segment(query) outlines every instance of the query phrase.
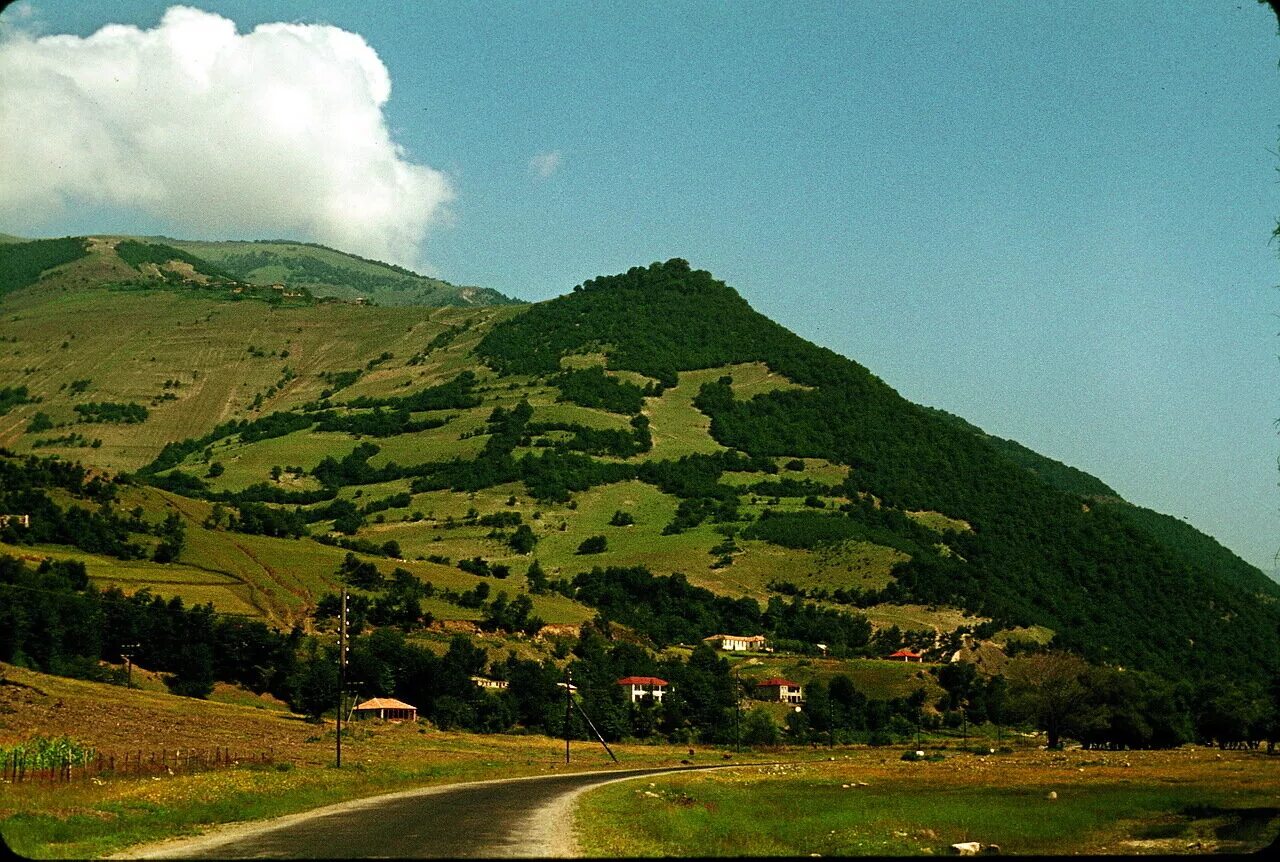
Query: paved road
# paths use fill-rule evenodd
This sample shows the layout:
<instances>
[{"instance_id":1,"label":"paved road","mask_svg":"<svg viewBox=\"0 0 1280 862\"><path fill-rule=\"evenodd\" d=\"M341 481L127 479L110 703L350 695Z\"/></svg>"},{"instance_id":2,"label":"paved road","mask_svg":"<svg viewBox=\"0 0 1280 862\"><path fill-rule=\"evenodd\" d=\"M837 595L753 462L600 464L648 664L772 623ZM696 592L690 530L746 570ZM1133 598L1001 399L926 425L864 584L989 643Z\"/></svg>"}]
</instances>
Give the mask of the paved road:
<instances>
[{"instance_id":1,"label":"paved road","mask_svg":"<svg viewBox=\"0 0 1280 862\"><path fill-rule=\"evenodd\" d=\"M522 856L544 857L564 855L570 850L568 813L575 797L583 791L611 781L699 767L666 768L558 775L484 782L410 791L329 807L313 813L288 817L278 821L149 851L140 858L240 859L245 858L444 858Z\"/></svg>"}]
</instances>

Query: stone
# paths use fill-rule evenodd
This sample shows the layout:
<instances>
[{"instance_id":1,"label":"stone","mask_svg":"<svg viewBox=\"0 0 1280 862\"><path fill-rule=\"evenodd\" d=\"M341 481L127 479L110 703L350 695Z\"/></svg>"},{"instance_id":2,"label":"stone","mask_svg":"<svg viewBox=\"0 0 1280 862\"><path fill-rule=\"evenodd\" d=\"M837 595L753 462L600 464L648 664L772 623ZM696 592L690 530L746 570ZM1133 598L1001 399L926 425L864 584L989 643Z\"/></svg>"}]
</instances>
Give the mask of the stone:
<instances>
[{"instance_id":1,"label":"stone","mask_svg":"<svg viewBox=\"0 0 1280 862\"><path fill-rule=\"evenodd\" d=\"M977 855L981 847L980 842L960 842L951 845L952 849L956 855L965 856L973 856Z\"/></svg>"},{"instance_id":2,"label":"stone","mask_svg":"<svg viewBox=\"0 0 1280 862\"><path fill-rule=\"evenodd\" d=\"M1058 798L1058 794L1054 791L1050 791L1046 797L1051 800L1055 800Z\"/></svg>"}]
</instances>

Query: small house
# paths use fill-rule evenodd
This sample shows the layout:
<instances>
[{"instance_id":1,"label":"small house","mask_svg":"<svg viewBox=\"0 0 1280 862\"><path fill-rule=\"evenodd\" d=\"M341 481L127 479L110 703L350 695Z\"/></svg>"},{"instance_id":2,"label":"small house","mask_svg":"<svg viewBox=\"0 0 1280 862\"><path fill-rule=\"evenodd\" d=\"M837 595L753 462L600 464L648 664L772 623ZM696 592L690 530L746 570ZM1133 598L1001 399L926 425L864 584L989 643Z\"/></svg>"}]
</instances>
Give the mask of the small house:
<instances>
[{"instance_id":1,"label":"small house","mask_svg":"<svg viewBox=\"0 0 1280 862\"><path fill-rule=\"evenodd\" d=\"M886 657L890 660L908 662L923 662L923 655L906 648L897 651Z\"/></svg>"},{"instance_id":2,"label":"small house","mask_svg":"<svg viewBox=\"0 0 1280 862\"><path fill-rule=\"evenodd\" d=\"M479 687L486 690L501 690L508 688L508 682L505 680L497 680L479 676L473 676L469 678Z\"/></svg>"},{"instance_id":3,"label":"small house","mask_svg":"<svg viewBox=\"0 0 1280 862\"><path fill-rule=\"evenodd\" d=\"M646 696L652 696L654 702L661 702L669 683L661 678L642 676L633 676L617 679L616 684L626 688L633 703L642 701Z\"/></svg>"},{"instance_id":4,"label":"small house","mask_svg":"<svg viewBox=\"0 0 1280 862\"><path fill-rule=\"evenodd\" d=\"M415 721L417 717L417 709L413 706L392 698L372 698L356 706L353 712L355 718L377 718L393 721Z\"/></svg>"},{"instance_id":5,"label":"small house","mask_svg":"<svg viewBox=\"0 0 1280 862\"><path fill-rule=\"evenodd\" d=\"M0 527L4 527L12 524L16 524L29 529L30 527L30 514L0 514Z\"/></svg>"},{"instance_id":6,"label":"small house","mask_svg":"<svg viewBox=\"0 0 1280 862\"><path fill-rule=\"evenodd\" d=\"M764 649L766 638L762 635L743 636L739 635L717 634L702 640L718 649L725 651L760 651Z\"/></svg>"},{"instance_id":7,"label":"small house","mask_svg":"<svg viewBox=\"0 0 1280 862\"><path fill-rule=\"evenodd\" d=\"M758 697L763 700L787 703L798 704L803 702L802 685L782 678L771 678L758 683L756 687Z\"/></svg>"}]
</instances>

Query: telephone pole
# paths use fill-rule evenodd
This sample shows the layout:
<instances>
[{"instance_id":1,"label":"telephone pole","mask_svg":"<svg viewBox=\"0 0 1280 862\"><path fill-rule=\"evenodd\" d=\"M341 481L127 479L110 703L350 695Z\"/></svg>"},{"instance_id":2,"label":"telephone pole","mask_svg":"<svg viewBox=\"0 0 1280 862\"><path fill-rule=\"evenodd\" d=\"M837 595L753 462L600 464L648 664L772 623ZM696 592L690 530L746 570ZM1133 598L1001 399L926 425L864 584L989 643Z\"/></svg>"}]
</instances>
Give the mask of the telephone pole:
<instances>
[{"instance_id":1,"label":"telephone pole","mask_svg":"<svg viewBox=\"0 0 1280 862\"><path fill-rule=\"evenodd\" d=\"M564 725L565 737L565 764L570 763L570 723L572 704L572 691L571 672L566 665L565 676L565 686L566 696Z\"/></svg>"},{"instance_id":2,"label":"telephone pole","mask_svg":"<svg viewBox=\"0 0 1280 862\"><path fill-rule=\"evenodd\" d=\"M132 659L135 650L139 648L140 644L135 643L131 644L125 644L121 646L121 656L125 659L127 668L127 680L126 687L131 689L131 679Z\"/></svg>"},{"instance_id":3,"label":"telephone pole","mask_svg":"<svg viewBox=\"0 0 1280 862\"><path fill-rule=\"evenodd\" d=\"M336 768L341 768L342 763L341 757L342 722L345 697L345 671L347 663L347 591L344 587L341 596L341 610L339 636L339 698L337 714L336 749Z\"/></svg>"}]
</instances>

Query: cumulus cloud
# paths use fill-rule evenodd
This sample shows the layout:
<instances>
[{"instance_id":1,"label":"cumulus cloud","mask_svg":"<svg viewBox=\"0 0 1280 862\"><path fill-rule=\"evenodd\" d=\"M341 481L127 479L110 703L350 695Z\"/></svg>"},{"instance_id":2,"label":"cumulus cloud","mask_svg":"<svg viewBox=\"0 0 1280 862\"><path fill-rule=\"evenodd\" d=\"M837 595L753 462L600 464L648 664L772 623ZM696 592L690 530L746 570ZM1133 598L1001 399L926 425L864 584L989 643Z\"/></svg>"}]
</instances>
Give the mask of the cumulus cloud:
<instances>
[{"instance_id":1,"label":"cumulus cloud","mask_svg":"<svg viewBox=\"0 0 1280 862\"><path fill-rule=\"evenodd\" d=\"M560 168L562 161L562 154L558 151L550 151L536 154L529 160L528 167L531 174L540 179L547 179Z\"/></svg>"},{"instance_id":2,"label":"cumulus cloud","mask_svg":"<svg viewBox=\"0 0 1280 862\"><path fill-rule=\"evenodd\" d=\"M453 191L443 172L410 161L391 137L382 112L392 90L388 70L363 37L331 26L271 23L242 34L229 18L175 5L152 30L113 23L85 38L69 35L34 36L9 28L0 40L0 218L11 230L85 203L136 212L158 220L178 235L210 237L296 237L411 266L420 264L420 247L429 227L442 219Z\"/></svg>"}]
</instances>

